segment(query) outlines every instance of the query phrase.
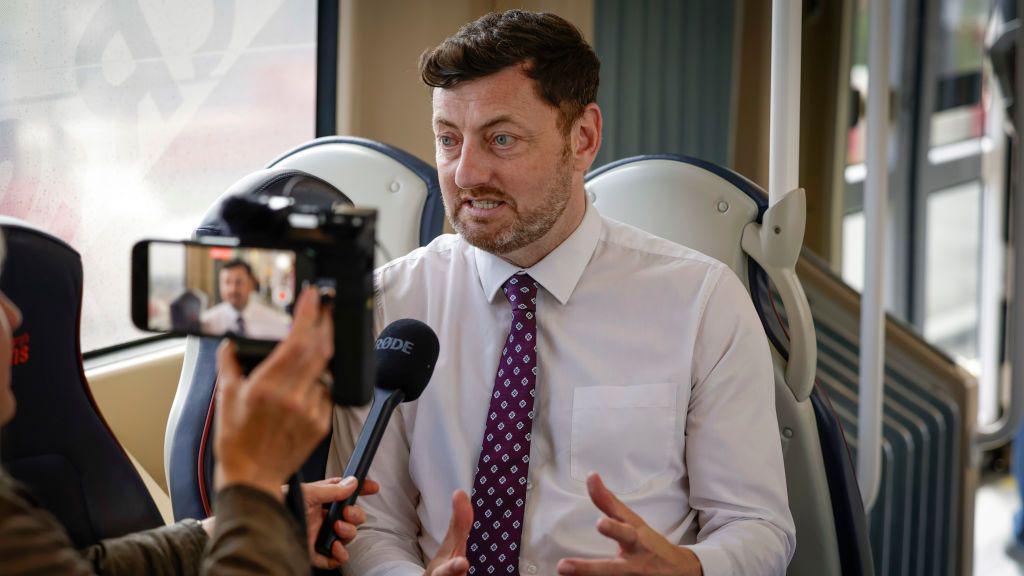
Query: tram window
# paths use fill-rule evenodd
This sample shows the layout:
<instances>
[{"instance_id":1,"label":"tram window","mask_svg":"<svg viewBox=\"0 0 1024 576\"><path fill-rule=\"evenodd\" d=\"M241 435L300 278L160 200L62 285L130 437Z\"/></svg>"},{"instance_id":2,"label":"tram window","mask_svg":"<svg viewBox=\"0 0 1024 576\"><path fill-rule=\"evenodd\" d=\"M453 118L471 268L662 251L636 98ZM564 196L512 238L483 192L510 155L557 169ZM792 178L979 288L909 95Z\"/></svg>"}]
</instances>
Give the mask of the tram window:
<instances>
[{"instance_id":1,"label":"tram window","mask_svg":"<svg viewBox=\"0 0 1024 576\"><path fill-rule=\"evenodd\" d=\"M976 181L931 192L927 198L926 272L924 334L927 339L969 364L976 364L978 357L979 287L981 246L980 239L981 182Z\"/></svg>"},{"instance_id":2,"label":"tram window","mask_svg":"<svg viewBox=\"0 0 1024 576\"><path fill-rule=\"evenodd\" d=\"M937 42L935 86L936 90L934 111L931 118L930 146L939 146L981 137L984 129L984 110L981 95L985 28L990 9L990 0L942 0L939 21L940 32L936 37Z\"/></svg>"},{"instance_id":3,"label":"tram window","mask_svg":"<svg viewBox=\"0 0 1024 576\"><path fill-rule=\"evenodd\" d=\"M316 2L218 2L195 0L167 3L85 0L59 3L22 2L7 6L0 24L0 214L21 218L58 235L82 253L84 272L82 345L85 352L116 345L144 336L132 326L129 311L129 262L132 243L143 237L186 238L216 197L238 178L262 166L277 154L314 136L316 41Z\"/></svg>"},{"instance_id":4,"label":"tram window","mask_svg":"<svg viewBox=\"0 0 1024 576\"><path fill-rule=\"evenodd\" d=\"M850 286L859 291L864 288L865 216L863 210L843 216L842 233L842 277Z\"/></svg>"}]
</instances>

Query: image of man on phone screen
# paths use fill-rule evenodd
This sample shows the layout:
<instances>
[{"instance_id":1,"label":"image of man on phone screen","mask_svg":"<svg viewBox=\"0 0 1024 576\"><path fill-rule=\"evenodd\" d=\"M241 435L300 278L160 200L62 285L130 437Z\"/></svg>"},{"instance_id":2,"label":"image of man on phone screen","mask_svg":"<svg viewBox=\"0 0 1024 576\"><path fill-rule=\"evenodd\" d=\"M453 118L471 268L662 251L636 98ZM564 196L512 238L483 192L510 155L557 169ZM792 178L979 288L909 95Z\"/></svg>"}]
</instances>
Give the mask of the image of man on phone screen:
<instances>
[{"instance_id":1,"label":"image of man on phone screen","mask_svg":"<svg viewBox=\"0 0 1024 576\"><path fill-rule=\"evenodd\" d=\"M262 302L257 289L257 281L251 266L242 259L234 259L224 264L218 275L219 294L222 301L202 313L201 319L203 332L207 334L225 334L230 332L242 337L265 340L280 340L286 337L290 326L289 316Z\"/></svg>"}]
</instances>

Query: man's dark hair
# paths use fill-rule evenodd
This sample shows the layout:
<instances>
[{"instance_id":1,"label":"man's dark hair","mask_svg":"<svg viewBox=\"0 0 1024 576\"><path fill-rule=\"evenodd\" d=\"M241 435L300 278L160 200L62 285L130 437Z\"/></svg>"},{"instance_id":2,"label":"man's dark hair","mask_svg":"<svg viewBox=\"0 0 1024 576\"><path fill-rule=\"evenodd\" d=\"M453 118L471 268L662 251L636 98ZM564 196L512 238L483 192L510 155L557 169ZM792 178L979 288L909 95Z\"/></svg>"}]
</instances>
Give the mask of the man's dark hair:
<instances>
[{"instance_id":1,"label":"man's dark hair","mask_svg":"<svg viewBox=\"0 0 1024 576\"><path fill-rule=\"evenodd\" d=\"M600 63L595 53L576 27L561 17L550 13L537 13L519 10L509 10L501 13L491 13L461 27L458 32L421 56L420 67L421 77L426 85L436 88L451 88L460 83L494 74L510 66L523 64L527 75L537 82L540 95L560 111L560 122L563 132L567 133L587 105L596 101L599 82Z\"/></svg>"},{"instance_id":2,"label":"man's dark hair","mask_svg":"<svg viewBox=\"0 0 1024 576\"><path fill-rule=\"evenodd\" d=\"M250 278L254 284L257 283L255 275L250 265L246 261L236 258L227 262L221 267L221 271L237 268L244 268Z\"/></svg>"}]
</instances>

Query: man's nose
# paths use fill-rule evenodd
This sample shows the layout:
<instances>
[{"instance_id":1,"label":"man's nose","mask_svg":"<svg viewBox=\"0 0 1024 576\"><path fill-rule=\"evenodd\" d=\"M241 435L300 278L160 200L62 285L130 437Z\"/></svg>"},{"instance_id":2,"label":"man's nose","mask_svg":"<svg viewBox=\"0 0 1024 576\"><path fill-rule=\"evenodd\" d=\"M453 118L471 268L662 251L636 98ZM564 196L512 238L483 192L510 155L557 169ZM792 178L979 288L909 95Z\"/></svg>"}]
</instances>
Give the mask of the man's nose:
<instances>
[{"instance_id":1,"label":"man's nose","mask_svg":"<svg viewBox=\"0 0 1024 576\"><path fill-rule=\"evenodd\" d=\"M480 187L488 184L491 177L491 169L485 152L472 143L467 141L461 150L455 174L455 185L462 189L471 189Z\"/></svg>"}]
</instances>

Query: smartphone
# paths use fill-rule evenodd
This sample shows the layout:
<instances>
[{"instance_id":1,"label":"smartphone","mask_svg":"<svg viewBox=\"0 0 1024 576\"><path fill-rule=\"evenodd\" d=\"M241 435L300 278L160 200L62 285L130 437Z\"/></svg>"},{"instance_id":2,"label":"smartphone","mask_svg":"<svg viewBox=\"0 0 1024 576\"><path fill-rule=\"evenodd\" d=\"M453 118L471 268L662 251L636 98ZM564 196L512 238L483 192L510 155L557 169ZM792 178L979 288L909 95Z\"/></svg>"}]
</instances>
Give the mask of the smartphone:
<instances>
[{"instance_id":1,"label":"smartphone","mask_svg":"<svg viewBox=\"0 0 1024 576\"><path fill-rule=\"evenodd\" d=\"M317 281L312 277L312 261L304 255L293 250L265 247L210 244L206 242L146 240L135 244L132 254L132 316L134 324L141 329L156 332L214 337L229 336L257 341L276 342L285 338L291 326L295 300L304 284Z\"/></svg>"}]
</instances>

